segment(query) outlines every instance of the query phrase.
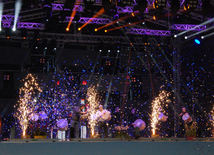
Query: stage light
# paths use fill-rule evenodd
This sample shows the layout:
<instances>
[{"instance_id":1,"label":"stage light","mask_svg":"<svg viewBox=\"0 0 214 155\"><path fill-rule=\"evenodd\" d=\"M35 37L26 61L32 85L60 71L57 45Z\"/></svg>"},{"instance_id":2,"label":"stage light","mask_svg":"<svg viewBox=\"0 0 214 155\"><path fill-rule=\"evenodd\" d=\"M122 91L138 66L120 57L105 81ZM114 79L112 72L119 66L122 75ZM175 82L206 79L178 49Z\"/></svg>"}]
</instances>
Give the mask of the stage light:
<instances>
[{"instance_id":1,"label":"stage light","mask_svg":"<svg viewBox=\"0 0 214 155\"><path fill-rule=\"evenodd\" d=\"M2 31L1 24L3 11L4 4L1 0L0 3L0 31Z\"/></svg>"},{"instance_id":2,"label":"stage light","mask_svg":"<svg viewBox=\"0 0 214 155\"><path fill-rule=\"evenodd\" d=\"M15 33L16 29L15 26L13 26L12 31L14 31Z\"/></svg>"},{"instance_id":3,"label":"stage light","mask_svg":"<svg viewBox=\"0 0 214 155\"><path fill-rule=\"evenodd\" d=\"M109 49L108 52L111 52Z\"/></svg>"},{"instance_id":4,"label":"stage light","mask_svg":"<svg viewBox=\"0 0 214 155\"><path fill-rule=\"evenodd\" d=\"M196 44L200 44L201 43L200 40L196 39L194 40Z\"/></svg>"},{"instance_id":5,"label":"stage light","mask_svg":"<svg viewBox=\"0 0 214 155\"><path fill-rule=\"evenodd\" d=\"M66 31L69 31L69 28L67 26Z\"/></svg>"},{"instance_id":6,"label":"stage light","mask_svg":"<svg viewBox=\"0 0 214 155\"><path fill-rule=\"evenodd\" d=\"M166 6L166 0L155 0L153 3L153 8L155 9L162 8Z\"/></svg>"},{"instance_id":7,"label":"stage light","mask_svg":"<svg viewBox=\"0 0 214 155\"><path fill-rule=\"evenodd\" d=\"M177 35L174 35L174 38L177 38Z\"/></svg>"},{"instance_id":8,"label":"stage light","mask_svg":"<svg viewBox=\"0 0 214 155\"><path fill-rule=\"evenodd\" d=\"M204 39L204 36L201 36L201 39Z\"/></svg>"},{"instance_id":9,"label":"stage light","mask_svg":"<svg viewBox=\"0 0 214 155\"><path fill-rule=\"evenodd\" d=\"M117 50L118 54L120 51L121 50Z\"/></svg>"},{"instance_id":10,"label":"stage light","mask_svg":"<svg viewBox=\"0 0 214 155\"><path fill-rule=\"evenodd\" d=\"M186 2L185 0L184 6L184 10L187 11L191 9L193 9L197 8L198 2L198 0L187 0Z\"/></svg>"},{"instance_id":11,"label":"stage light","mask_svg":"<svg viewBox=\"0 0 214 155\"><path fill-rule=\"evenodd\" d=\"M133 11L131 15L132 15L133 18L135 15Z\"/></svg>"},{"instance_id":12,"label":"stage light","mask_svg":"<svg viewBox=\"0 0 214 155\"><path fill-rule=\"evenodd\" d=\"M99 52L102 52L102 50L99 50Z\"/></svg>"},{"instance_id":13,"label":"stage light","mask_svg":"<svg viewBox=\"0 0 214 155\"><path fill-rule=\"evenodd\" d=\"M97 29L95 29L95 32L97 32Z\"/></svg>"},{"instance_id":14,"label":"stage light","mask_svg":"<svg viewBox=\"0 0 214 155\"><path fill-rule=\"evenodd\" d=\"M107 33L107 30L105 30L105 33Z\"/></svg>"},{"instance_id":15,"label":"stage light","mask_svg":"<svg viewBox=\"0 0 214 155\"><path fill-rule=\"evenodd\" d=\"M22 4L22 0L17 0L15 3L15 12L14 25L12 30L15 31L16 31L16 27L18 19L19 14L21 10Z\"/></svg>"},{"instance_id":16,"label":"stage light","mask_svg":"<svg viewBox=\"0 0 214 155\"><path fill-rule=\"evenodd\" d=\"M78 28L78 31L81 31L81 28Z\"/></svg>"},{"instance_id":17,"label":"stage light","mask_svg":"<svg viewBox=\"0 0 214 155\"><path fill-rule=\"evenodd\" d=\"M47 47L44 48L47 50Z\"/></svg>"},{"instance_id":18,"label":"stage light","mask_svg":"<svg viewBox=\"0 0 214 155\"><path fill-rule=\"evenodd\" d=\"M188 39L188 37L186 36L183 38Z\"/></svg>"}]
</instances>

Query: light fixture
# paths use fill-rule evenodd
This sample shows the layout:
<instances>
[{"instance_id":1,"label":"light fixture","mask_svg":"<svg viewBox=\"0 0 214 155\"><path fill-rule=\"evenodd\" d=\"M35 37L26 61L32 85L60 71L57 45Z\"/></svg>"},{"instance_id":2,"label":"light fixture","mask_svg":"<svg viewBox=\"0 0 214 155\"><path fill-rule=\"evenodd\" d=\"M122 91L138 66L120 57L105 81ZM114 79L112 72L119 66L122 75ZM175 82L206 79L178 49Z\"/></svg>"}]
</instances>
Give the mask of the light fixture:
<instances>
[{"instance_id":1,"label":"light fixture","mask_svg":"<svg viewBox=\"0 0 214 155\"><path fill-rule=\"evenodd\" d=\"M201 43L199 39L195 39L195 41L194 39L195 43L199 45Z\"/></svg>"}]
</instances>

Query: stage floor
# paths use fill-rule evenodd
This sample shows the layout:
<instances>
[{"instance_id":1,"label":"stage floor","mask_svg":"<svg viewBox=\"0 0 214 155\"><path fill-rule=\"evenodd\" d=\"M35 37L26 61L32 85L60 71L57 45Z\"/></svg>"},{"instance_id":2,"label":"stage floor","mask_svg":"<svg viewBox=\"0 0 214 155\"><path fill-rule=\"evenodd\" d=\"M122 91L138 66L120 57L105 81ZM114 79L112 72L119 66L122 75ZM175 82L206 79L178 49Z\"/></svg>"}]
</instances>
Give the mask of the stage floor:
<instances>
[{"instance_id":1,"label":"stage floor","mask_svg":"<svg viewBox=\"0 0 214 155\"><path fill-rule=\"evenodd\" d=\"M62 141L46 139L45 140L27 139L13 139L9 141L2 141L0 144L0 155L72 155L78 155L82 154L87 155L163 155L214 155L214 138L198 138L193 141L188 141L184 138L142 138L138 140L124 140L107 138L105 139L75 139L72 141Z\"/></svg>"}]
</instances>

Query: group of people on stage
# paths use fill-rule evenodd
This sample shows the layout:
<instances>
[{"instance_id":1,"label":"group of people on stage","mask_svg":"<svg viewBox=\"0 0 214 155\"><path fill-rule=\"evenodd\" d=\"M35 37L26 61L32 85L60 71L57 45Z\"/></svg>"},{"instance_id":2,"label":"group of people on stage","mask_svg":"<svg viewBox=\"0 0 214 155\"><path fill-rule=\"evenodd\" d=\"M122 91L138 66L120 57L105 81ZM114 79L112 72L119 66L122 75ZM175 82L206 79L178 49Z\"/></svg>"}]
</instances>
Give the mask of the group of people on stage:
<instances>
[{"instance_id":1,"label":"group of people on stage","mask_svg":"<svg viewBox=\"0 0 214 155\"><path fill-rule=\"evenodd\" d=\"M125 120L127 120L123 122L121 120L121 112L119 107L117 107L116 106L115 111L111 112L111 109L104 109L103 105L99 105L98 109L97 110L95 118L97 122L97 126L98 132L99 137L108 138L110 127L113 131L115 126L120 126L122 122L122 123L126 122L126 124L125 126L129 128L129 132L130 130L133 132L129 133L132 137L139 137L139 135L136 136L135 133L135 128L137 128L138 127L134 127L133 123L139 118L136 112L136 110L137 109L133 108L128 116L125 116ZM88 119L87 121L85 116L87 116L87 112L86 108L87 106L80 104L79 106L75 106L73 109L73 111L72 115L70 119L70 139L77 138L81 137L79 131L81 123L83 123L85 126L88 126ZM90 129L87 127L87 137L90 137ZM112 132L111 131L111 137L113 137L114 136Z\"/></svg>"},{"instance_id":2,"label":"group of people on stage","mask_svg":"<svg viewBox=\"0 0 214 155\"><path fill-rule=\"evenodd\" d=\"M73 111L70 122L70 139L75 138L79 138L80 132L79 134L80 120L85 117L80 117L88 114L85 111L85 105L81 104L80 106L75 106L73 109ZM104 110L102 105L99 105L99 108L96 113L96 117L95 119L97 120L99 135L101 135L103 129L104 131L104 137L107 138L108 136L107 120L108 122L111 118L110 112L107 110L105 108ZM106 116L105 115L109 116L106 118L105 118ZM88 130L87 130L88 132L90 131ZM86 124L87 126L87 123Z\"/></svg>"},{"instance_id":3,"label":"group of people on stage","mask_svg":"<svg viewBox=\"0 0 214 155\"><path fill-rule=\"evenodd\" d=\"M103 108L103 105L99 105L99 108L96 113L96 117L98 133L100 136L100 138L102 134L104 138L108 137L108 130L109 124L118 125L122 124L121 123L121 112L119 107L116 107L112 115L110 111ZM73 112L70 121L70 138L79 138L80 136L79 130L81 121L79 120L84 120L82 116L87 115L87 111L85 105L81 104L80 105L73 108ZM185 132L185 128L184 124L189 124L189 126L192 122L192 119L183 106L182 111L179 115L180 120L179 123L179 135L180 135L184 136ZM129 128L132 132L131 136L134 137L139 137L139 135L136 136L136 132L135 128L133 124L139 117L136 113L136 109L132 107L130 114L127 116L128 118L127 124ZM164 122L166 122L168 117L164 115L164 114L160 112L161 120L159 121ZM87 133L89 138L90 129L88 128L87 128ZM85 121L85 125L87 126L89 122ZM108 114L107 118L106 114Z\"/></svg>"}]
</instances>

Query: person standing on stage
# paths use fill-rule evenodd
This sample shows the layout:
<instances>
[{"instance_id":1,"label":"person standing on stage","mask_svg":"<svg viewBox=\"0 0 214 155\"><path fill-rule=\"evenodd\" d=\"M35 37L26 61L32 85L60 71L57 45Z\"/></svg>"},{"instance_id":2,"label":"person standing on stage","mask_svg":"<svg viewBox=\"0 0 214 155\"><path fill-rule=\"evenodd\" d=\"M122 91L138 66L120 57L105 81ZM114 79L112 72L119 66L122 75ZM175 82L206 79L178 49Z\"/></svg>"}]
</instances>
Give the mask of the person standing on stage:
<instances>
[{"instance_id":1,"label":"person standing on stage","mask_svg":"<svg viewBox=\"0 0 214 155\"><path fill-rule=\"evenodd\" d=\"M104 137L107 138L108 136L108 135L107 120L103 119L103 116L104 114L110 112L106 110L105 110L101 104L99 107L99 109L96 113L96 117L98 121L98 130L100 131L98 131L101 136L102 130L103 128L104 130Z\"/></svg>"},{"instance_id":2,"label":"person standing on stage","mask_svg":"<svg viewBox=\"0 0 214 155\"><path fill-rule=\"evenodd\" d=\"M187 115L189 113L186 112L186 108L184 107L182 107L182 110L180 114L179 115L179 137L184 137L185 135L185 123L183 119L182 118L183 115Z\"/></svg>"},{"instance_id":3,"label":"person standing on stage","mask_svg":"<svg viewBox=\"0 0 214 155\"><path fill-rule=\"evenodd\" d=\"M84 112L82 112L82 111L84 107L84 105L82 104L79 106L74 106L73 112L72 115L70 125L71 123L70 134L70 139L75 138L75 134L77 139L78 137L79 139L79 132L80 120L80 116L86 113Z\"/></svg>"}]
</instances>

